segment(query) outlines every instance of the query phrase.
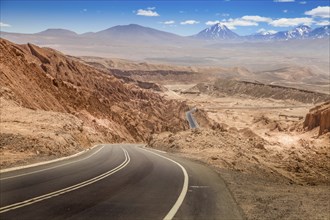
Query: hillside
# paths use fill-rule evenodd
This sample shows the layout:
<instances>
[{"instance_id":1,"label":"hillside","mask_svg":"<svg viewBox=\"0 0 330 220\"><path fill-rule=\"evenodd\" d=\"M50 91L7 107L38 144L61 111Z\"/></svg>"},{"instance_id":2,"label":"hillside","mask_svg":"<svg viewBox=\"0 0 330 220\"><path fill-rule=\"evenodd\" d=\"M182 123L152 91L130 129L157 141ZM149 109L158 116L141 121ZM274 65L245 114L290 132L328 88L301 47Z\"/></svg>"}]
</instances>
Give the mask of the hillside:
<instances>
[{"instance_id":1,"label":"hillside","mask_svg":"<svg viewBox=\"0 0 330 220\"><path fill-rule=\"evenodd\" d=\"M194 93L198 92L202 93L221 97L222 96L246 96L256 98L270 98L280 100L290 100L297 101L303 103L317 103L327 101L330 99L330 95L321 93L315 92L299 89L275 85L265 84L257 82L253 82L230 80L217 80L213 83L201 83L185 91L187 93L194 92Z\"/></svg>"},{"instance_id":2,"label":"hillside","mask_svg":"<svg viewBox=\"0 0 330 220\"><path fill-rule=\"evenodd\" d=\"M327 38L268 41L252 41L246 40L229 43L222 39L213 41L207 40L203 40L190 37L182 37L167 33L136 25L123 25L110 28L94 33L90 32L83 34L76 34L69 30L57 29L49 29L39 33L29 34L1 32L1 37L16 43L21 44L32 43L44 47L50 47L73 56L89 56L109 58L111 59L116 58L133 60L139 63L161 63L167 65L173 65L201 67L224 68L243 67L252 72L265 72L265 76L258 74L263 80L276 80L269 71L278 70L285 68L296 67L309 68L315 76L309 75L313 82L321 82L325 79L329 79L329 67L328 63L329 57L329 39ZM206 32L212 36L220 37L223 30L219 29L213 33Z\"/></svg>"},{"instance_id":3,"label":"hillside","mask_svg":"<svg viewBox=\"0 0 330 220\"><path fill-rule=\"evenodd\" d=\"M142 89L134 85L126 84L110 74L73 60L59 52L48 48L41 48L31 44L25 45L16 45L6 40L0 39L0 54L1 116L1 133L0 154L29 152L35 154L42 152L46 154L60 151L54 147L62 145L69 149L71 145L76 150L82 147L81 145L88 146L92 143L103 141L110 142L138 142L145 141L150 134L165 131L173 131L184 130L188 126L184 118L184 113L187 109L186 105L180 102L167 100L156 94ZM43 152L38 149L41 145L35 142L49 142L49 148ZM82 144L79 137L70 133L78 134L87 140ZM49 135L45 134L50 132L54 127L54 132ZM34 120L30 120L30 115L33 116ZM14 144L18 139L19 144ZM10 113L15 111L17 115ZM60 118L57 122L54 118ZM55 141L61 139L60 143ZM19 150L14 148L20 146ZM46 115L50 115L49 119Z\"/></svg>"},{"instance_id":4,"label":"hillside","mask_svg":"<svg viewBox=\"0 0 330 220\"><path fill-rule=\"evenodd\" d=\"M231 80L219 80L208 83L201 83L196 86L184 84L164 85L169 90L164 93L174 99L186 101L188 105L196 107L195 117L198 123L202 122L196 116L199 111L204 111L213 122L219 124L209 129L204 127L175 133L167 132L152 136L148 141L149 145L154 148L197 160L212 166L226 182L245 215L247 219L329 219L328 205L329 197L329 154L330 150L329 139L329 103L325 103L315 107L313 101L320 101L329 95L281 86L269 85L253 82L246 82Z\"/></svg>"}]
</instances>

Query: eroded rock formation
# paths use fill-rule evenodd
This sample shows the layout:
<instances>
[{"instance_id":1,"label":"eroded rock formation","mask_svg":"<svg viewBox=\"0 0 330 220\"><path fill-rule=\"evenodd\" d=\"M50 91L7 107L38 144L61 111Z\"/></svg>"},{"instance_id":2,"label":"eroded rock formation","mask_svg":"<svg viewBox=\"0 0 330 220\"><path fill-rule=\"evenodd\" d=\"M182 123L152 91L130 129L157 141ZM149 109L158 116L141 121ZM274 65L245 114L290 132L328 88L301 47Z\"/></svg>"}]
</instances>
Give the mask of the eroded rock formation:
<instances>
[{"instance_id":1,"label":"eroded rock formation","mask_svg":"<svg viewBox=\"0 0 330 220\"><path fill-rule=\"evenodd\" d=\"M312 108L306 116L304 123L304 128L308 129L306 130L311 130L318 126L320 127L319 131L319 135L321 135L325 133L330 131L330 102L326 102L324 103L313 108Z\"/></svg>"}]
</instances>

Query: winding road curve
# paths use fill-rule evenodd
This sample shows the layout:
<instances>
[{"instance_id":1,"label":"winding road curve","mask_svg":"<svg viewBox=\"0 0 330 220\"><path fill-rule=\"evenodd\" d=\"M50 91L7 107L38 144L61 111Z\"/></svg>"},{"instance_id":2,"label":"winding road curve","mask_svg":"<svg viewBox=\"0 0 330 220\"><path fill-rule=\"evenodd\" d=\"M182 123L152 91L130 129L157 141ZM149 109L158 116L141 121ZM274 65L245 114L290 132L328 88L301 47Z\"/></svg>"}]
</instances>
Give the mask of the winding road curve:
<instances>
[{"instance_id":1,"label":"winding road curve","mask_svg":"<svg viewBox=\"0 0 330 220\"><path fill-rule=\"evenodd\" d=\"M198 128L199 126L197 122L192 114L194 112L198 109L194 108L191 110L186 112L186 118L189 124L189 126L191 129Z\"/></svg>"},{"instance_id":2,"label":"winding road curve","mask_svg":"<svg viewBox=\"0 0 330 220\"><path fill-rule=\"evenodd\" d=\"M27 168L1 173L0 178L0 219L126 219L203 219L243 219L240 211L222 179L215 172L203 165L162 152L145 148L140 145L120 144L116 145L100 145L85 153L63 160Z\"/></svg>"}]
</instances>

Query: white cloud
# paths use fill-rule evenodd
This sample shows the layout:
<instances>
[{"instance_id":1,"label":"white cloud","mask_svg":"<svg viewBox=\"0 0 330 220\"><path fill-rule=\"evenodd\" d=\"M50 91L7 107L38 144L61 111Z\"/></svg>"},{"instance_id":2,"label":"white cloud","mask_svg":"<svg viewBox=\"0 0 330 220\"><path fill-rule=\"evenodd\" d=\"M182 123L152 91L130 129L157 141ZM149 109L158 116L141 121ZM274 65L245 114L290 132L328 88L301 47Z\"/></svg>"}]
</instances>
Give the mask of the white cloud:
<instances>
[{"instance_id":1,"label":"white cloud","mask_svg":"<svg viewBox=\"0 0 330 220\"><path fill-rule=\"evenodd\" d=\"M322 20L324 21L319 21L315 23L315 24L319 26L323 26L330 25L330 21L328 20Z\"/></svg>"},{"instance_id":2,"label":"white cloud","mask_svg":"<svg viewBox=\"0 0 330 220\"><path fill-rule=\"evenodd\" d=\"M238 18L234 19L230 18L231 19L222 19L221 21L217 20L212 21L208 21L204 24L209 25L214 25L218 23L224 24L226 26L230 29L236 29L236 26L257 26L259 25L257 21L261 21L266 22L271 21L271 18L270 20L259 16L243 16L242 18Z\"/></svg>"},{"instance_id":3,"label":"white cloud","mask_svg":"<svg viewBox=\"0 0 330 220\"><path fill-rule=\"evenodd\" d=\"M156 11L150 10L139 9L139 11L138 9L136 15L145 16L152 17L156 16L160 16Z\"/></svg>"},{"instance_id":4,"label":"white cloud","mask_svg":"<svg viewBox=\"0 0 330 220\"><path fill-rule=\"evenodd\" d=\"M295 2L295 0L274 0L274 2L285 2L283 3L290 2Z\"/></svg>"},{"instance_id":5,"label":"white cloud","mask_svg":"<svg viewBox=\"0 0 330 220\"><path fill-rule=\"evenodd\" d=\"M257 15L253 16L245 15L247 16L243 16L242 19L244 20L256 22L271 22L272 20L271 18L258 16Z\"/></svg>"},{"instance_id":6,"label":"white cloud","mask_svg":"<svg viewBox=\"0 0 330 220\"><path fill-rule=\"evenodd\" d=\"M11 25L9 24L5 24L7 23L0 22L0 27L11 27Z\"/></svg>"},{"instance_id":7,"label":"white cloud","mask_svg":"<svg viewBox=\"0 0 330 220\"><path fill-rule=\"evenodd\" d=\"M284 11L283 9L283 13L287 13L288 11L286 8Z\"/></svg>"},{"instance_id":8,"label":"white cloud","mask_svg":"<svg viewBox=\"0 0 330 220\"><path fill-rule=\"evenodd\" d=\"M314 22L312 18L304 17L300 18L282 18L275 20L271 21L269 24L275 27L287 27L300 25L304 24L305 25L310 25Z\"/></svg>"},{"instance_id":9,"label":"white cloud","mask_svg":"<svg viewBox=\"0 0 330 220\"><path fill-rule=\"evenodd\" d=\"M260 29L256 32L259 33L267 33L274 34L278 32L274 30L267 30L263 28Z\"/></svg>"},{"instance_id":10,"label":"white cloud","mask_svg":"<svg viewBox=\"0 0 330 220\"><path fill-rule=\"evenodd\" d=\"M155 7L149 7L146 9L151 10L155 10L157 8Z\"/></svg>"},{"instance_id":11,"label":"white cloud","mask_svg":"<svg viewBox=\"0 0 330 220\"><path fill-rule=\"evenodd\" d=\"M311 10L310 11L306 11L305 14L305 15L309 15L315 17L330 18L330 6L318 6L318 7Z\"/></svg>"},{"instance_id":12,"label":"white cloud","mask_svg":"<svg viewBox=\"0 0 330 220\"><path fill-rule=\"evenodd\" d=\"M199 21L193 20L187 20L179 23L182 25L191 25L201 23Z\"/></svg>"},{"instance_id":13,"label":"white cloud","mask_svg":"<svg viewBox=\"0 0 330 220\"><path fill-rule=\"evenodd\" d=\"M170 21L166 21L160 22L163 24L168 25L175 24L175 21L173 20L168 20Z\"/></svg>"},{"instance_id":14,"label":"white cloud","mask_svg":"<svg viewBox=\"0 0 330 220\"><path fill-rule=\"evenodd\" d=\"M221 23L225 25L230 29L236 29L236 26L258 26L258 23L254 21L245 20L240 18L236 18L238 19L231 19L225 20L222 22Z\"/></svg>"},{"instance_id":15,"label":"white cloud","mask_svg":"<svg viewBox=\"0 0 330 220\"><path fill-rule=\"evenodd\" d=\"M220 21L218 20L214 20L216 21L208 21L204 24L211 26L214 25L218 23L220 23Z\"/></svg>"},{"instance_id":16,"label":"white cloud","mask_svg":"<svg viewBox=\"0 0 330 220\"><path fill-rule=\"evenodd\" d=\"M307 2L305 1L300 1L299 4L307 4Z\"/></svg>"}]
</instances>

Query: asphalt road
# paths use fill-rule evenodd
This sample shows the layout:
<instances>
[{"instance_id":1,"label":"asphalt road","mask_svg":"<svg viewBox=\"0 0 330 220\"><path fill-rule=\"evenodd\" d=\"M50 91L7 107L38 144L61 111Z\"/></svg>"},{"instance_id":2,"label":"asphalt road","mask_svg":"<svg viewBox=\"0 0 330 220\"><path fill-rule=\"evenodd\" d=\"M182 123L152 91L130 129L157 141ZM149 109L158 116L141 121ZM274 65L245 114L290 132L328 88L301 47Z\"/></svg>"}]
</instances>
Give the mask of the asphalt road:
<instances>
[{"instance_id":1,"label":"asphalt road","mask_svg":"<svg viewBox=\"0 0 330 220\"><path fill-rule=\"evenodd\" d=\"M195 110L196 111L195 107L194 109L191 110L186 112L186 118L188 121L189 125L191 129L198 128L199 126L192 114Z\"/></svg>"},{"instance_id":2,"label":"asphalt road","mask_svg":"<svg viewBox=\"0 0 330 220\"><path fill-rule=\"evenodd\" d=\"M0 177L0 219L93 219L179 219L243 219L240 210L236 204L222 179L212 170L203 165L162 152L139 147L135 145L100 145L81 155L60 161L28 168L2 173Z\"/></svg>"}]
</instances>

